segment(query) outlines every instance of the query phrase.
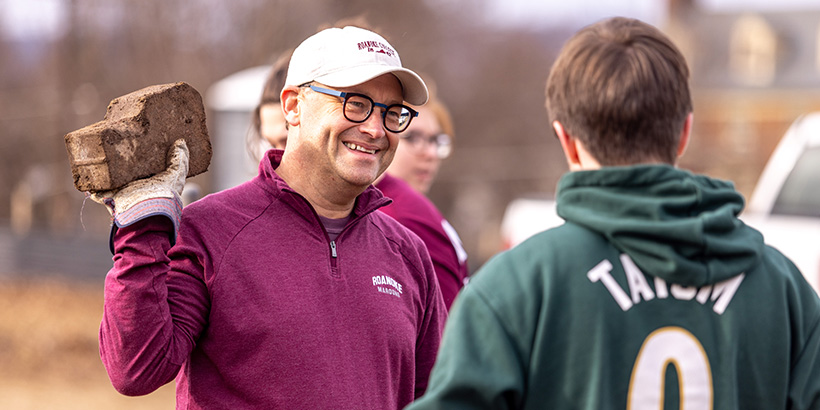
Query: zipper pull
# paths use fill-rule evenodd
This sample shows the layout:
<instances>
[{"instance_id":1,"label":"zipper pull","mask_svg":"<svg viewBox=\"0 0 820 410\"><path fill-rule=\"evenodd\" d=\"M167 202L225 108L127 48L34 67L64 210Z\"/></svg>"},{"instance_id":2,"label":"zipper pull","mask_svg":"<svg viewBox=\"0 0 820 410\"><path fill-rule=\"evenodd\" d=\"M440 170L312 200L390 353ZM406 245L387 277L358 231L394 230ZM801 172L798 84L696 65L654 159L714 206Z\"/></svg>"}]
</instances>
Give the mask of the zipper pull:
<instances>
[{"instance_id":1,"label":"zipper pull","mask_svg":"<svg viewBox=\"0 0 820 410\"><path fill-rule=\"evenodd\" d=\"M337 258L336 246L335 241L330 241L331 257L333 258Z\"/></svg>"}]
</instances>

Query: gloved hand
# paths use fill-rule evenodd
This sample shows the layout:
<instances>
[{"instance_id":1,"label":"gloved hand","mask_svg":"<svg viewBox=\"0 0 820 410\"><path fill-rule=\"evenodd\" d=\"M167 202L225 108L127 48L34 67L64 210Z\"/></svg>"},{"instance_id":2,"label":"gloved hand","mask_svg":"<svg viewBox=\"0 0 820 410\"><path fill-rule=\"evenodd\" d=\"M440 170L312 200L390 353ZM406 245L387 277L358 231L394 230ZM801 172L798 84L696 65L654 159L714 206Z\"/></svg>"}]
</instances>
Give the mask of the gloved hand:
<instances>
[{"instance_id":1,"label":"gloved hand","mask_svg":"<svg viewBox=\"0 0 820 410\"><path fill-rule=\"evenodd\" d=\"M130 182L121 188L114 190L95 192L90 193L91 199L106 206L113 217L114 225L113 229L126 226L145 218L156 215L164 215L170 218L174 225L174 233L171 240L174 244L182 210L182 202L180 197L188 171L189 153L185 139L177 139L167 154L167 169L153 176Z\"/></svg>"}]
</instances>

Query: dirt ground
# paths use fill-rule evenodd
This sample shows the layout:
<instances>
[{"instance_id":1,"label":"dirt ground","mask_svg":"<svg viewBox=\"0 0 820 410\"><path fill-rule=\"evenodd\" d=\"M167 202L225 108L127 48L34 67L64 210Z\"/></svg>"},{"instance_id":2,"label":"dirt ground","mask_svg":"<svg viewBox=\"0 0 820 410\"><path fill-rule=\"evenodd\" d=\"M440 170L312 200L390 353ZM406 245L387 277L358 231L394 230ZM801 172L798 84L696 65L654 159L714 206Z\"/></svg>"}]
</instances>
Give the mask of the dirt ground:
<instances>
[{"instance_id":1,"label":"dirt ground","mask_svg":"<svg viewBox=\"0 0 820 410\"><path fill-rule=\"evenodd\" d=\"M0 409L22 410L35 409L81 409L86 410L107 409L174 409L174 385L170 383L150 395L138 397L123 397L112 388L99 357L97 338L103 303L102 283L74 283L60 279L14 279L0 278Z\"/></svg>"}]
</instances>

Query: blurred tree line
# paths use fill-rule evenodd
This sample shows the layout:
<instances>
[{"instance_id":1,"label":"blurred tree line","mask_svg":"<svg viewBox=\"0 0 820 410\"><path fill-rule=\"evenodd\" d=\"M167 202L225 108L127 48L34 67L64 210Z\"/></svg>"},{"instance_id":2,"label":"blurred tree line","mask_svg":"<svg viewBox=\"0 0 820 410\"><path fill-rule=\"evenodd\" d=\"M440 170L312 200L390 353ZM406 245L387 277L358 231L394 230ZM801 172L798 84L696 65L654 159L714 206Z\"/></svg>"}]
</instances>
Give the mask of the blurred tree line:
<instances>
[{"instance_id":1,"label":"blurred tree line","mask_svg":"<svg viewBox=\"0 0 820 410\"><path fill-rule=\"evenodd\" d=\"M16 226L21 232L36 228L65 235L106 235L110 218L96 203L84 207L83 194L74 190L63 139L64 134L102 119L109 100L149 85L185 81L203 93L212 83L232 73L256 65L271 63L280 51L293 47L320 27L353 17L363 17L399 50L404 65L435 81L439 94L452 110L457 133L455 153L445 162L430 196L460 233L475 269L500 248L498 228L505 206L512 198L534 192L553 193L556 181L566 168L559 146L548 125L544 104L544 83L553 57L574 28L553 27L542 31L493 25L484 0L373 1L369 0L199 0L65 0L60 3L64 12L58 37L22 39L5 36L0 41L0 224ZM236 144L244 144L244 135L237 135ZM29 215L18 210L33 209Z\"/></svg>"}]
</instances>

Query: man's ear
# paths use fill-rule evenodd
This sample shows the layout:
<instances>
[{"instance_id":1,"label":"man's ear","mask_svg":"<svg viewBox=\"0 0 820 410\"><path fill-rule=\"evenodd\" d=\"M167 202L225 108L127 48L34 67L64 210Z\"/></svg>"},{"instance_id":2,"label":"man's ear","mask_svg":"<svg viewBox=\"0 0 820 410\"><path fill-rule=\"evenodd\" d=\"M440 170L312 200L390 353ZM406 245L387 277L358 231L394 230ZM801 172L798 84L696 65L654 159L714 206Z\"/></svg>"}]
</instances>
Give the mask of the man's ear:
<instances>
[{"instance_id":1,"label":"man's ear","mask_svg":"<svg viewBox=\"0 0 820 410\"><path fill-rule=\"evenodd\" d=\"M285 120L289 126L298 126L300 123L300 110L299 91L297 87L293 86L285 86L280 95L280 100Z\"/></svg>"},{"instance_id":2,"label":"man's ear","mask_svg":"<svg viewBox=\"0 0 820 410\"><path fill-rule=\"evenodd\" d=\"M679 158L683 156L688 145L690 139L693 121L693 113L689 113L685 120L681 133L679 140L679 145L677 151L677 157Z\"/></svg>"},{"instance_id":3,"label":"man's ear","mask_svg":"<svg viewBox=\"0 0 820 410\"><path fill-rule=\"evenodd\" d=\"M581 169L581 160L578 149L576 140L568 134L561 123L557 120L551 123L560 142L570 170L575 171Z\"/></svg>"}]
</instances>

